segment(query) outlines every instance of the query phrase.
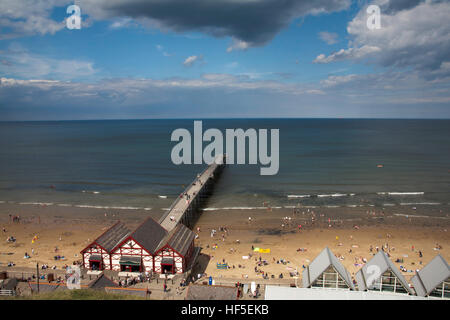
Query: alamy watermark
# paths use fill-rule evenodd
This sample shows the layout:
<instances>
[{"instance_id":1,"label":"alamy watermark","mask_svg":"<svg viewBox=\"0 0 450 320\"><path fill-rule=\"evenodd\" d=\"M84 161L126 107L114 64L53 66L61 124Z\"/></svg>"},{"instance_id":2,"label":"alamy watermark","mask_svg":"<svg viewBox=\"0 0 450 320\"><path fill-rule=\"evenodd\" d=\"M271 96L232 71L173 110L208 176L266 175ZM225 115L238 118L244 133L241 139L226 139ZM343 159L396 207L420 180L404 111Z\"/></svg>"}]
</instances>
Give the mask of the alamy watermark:
<instances>
[{"instance_id":1,"label":"alamy watermark","mask_svg":"<svg viewBox=\"0 0 450 320\"><path fill-rule=\"evenodd\" d=\"M81 271L79 266L75 265L71 265L66 268L66 277L65 275L66 281L66 285L68 289L80 289L81 287Z\"/></svg>"},{"instance_id":2,"label":"alamy watermark","mask_svg":"<svg viewBox=\"0 0 450 320\"><path fill-rule=\"evenodd\" d=\"M381 29L381 11L379 6L377 5L369 5L366 10L366 13L369 15L366 22L367 28L371 30Z\"/></svg>"},{"instance_id":3,"label":"alamy watermark","mask_svg":"<svg viewBox=\"0 0 450 320\"><path fill-rule=\"evenodd\" d=\"M266 167L260 167L260 175L274 175L278 173L279 167L279 129L270 129L270 156L269 154L268 129L262 129L257 130L252 128L246 130L240 129L225 129L225 142L226 150L224 150L224 134L219 129L213 128L207 129L204 133L202 121L194 121L194 133L193 140L189 130L182 128L174 130L171 135L171 141L179 142L172 148L171 155L172 162L177 165L184 164L211 164L215 161L219 161L216 156L226 153L226 164L246 164L247 159L249 164L256 165L258 163ZM209 142L203 149L203 142ZM246 151L247 141L248 143L248 154ZM193 146L193 160L192 157L192 144Z\"/></svg>"},{"instance_id":4,"label":"alamy watermark","mask_svg":"<svg viewBox=\"0 0 450 320\"><path fill-rule=\"evenodd\" d=\"M74 29L81 29L81 10L79 6L77 5L70 5L69 7L68 5L66 12L68 14L72 14L66 20L66 24L67 28L71 30Z\"/></svg>"},{"instance_id":5,"label":"alamy watermark","mask_svg":"<svg viewBox=\"0 0 450 320\"><path fill-rule=\"evenodd\" d=\"M375 265L369 265L367 268L366 273L368 276L366 280L366 284L367 288L369 288L374 284L376 280L380 279L381 275L381 271L379 266Z\"/></svg>"}]
</instances>

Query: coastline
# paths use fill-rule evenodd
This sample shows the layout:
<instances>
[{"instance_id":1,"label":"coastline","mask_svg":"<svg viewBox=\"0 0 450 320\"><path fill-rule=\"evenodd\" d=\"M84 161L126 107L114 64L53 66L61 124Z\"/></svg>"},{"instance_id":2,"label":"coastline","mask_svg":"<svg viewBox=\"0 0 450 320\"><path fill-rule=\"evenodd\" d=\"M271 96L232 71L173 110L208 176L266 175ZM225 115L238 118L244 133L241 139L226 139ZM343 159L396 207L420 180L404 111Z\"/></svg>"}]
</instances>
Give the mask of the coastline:
<instances>
[{"instance_id":1,"label":"coastline","mask_svg":"<svg viewBox=\"0 0 450 320\"><path fill-rule=\"evenodd\" d=\"M193 230L200 236L194 243L202 248L201 254L209 256L209 261L204 273L217 279L262 279L262 275L255 272L255 258L267 259L268 265L258 268L277 278L281 272L285 278L289 276L289 271L297 270L301 274L302 266L310 263L327 245L336 256L344 257L341 261L352 275L362 267L362 257L370 261L371 255L369 249L370 245L380 248L387 243L393 249L390 253L392 261L403 259L404 263L396 263L397 267L401 265L410 271L420 269L439 253L447 260L450 260L450 251L447 245L450 241L450 220L447 213L443 212L440 217L425 216L418 210L395 208L372 209L362 208L320 208L320 210L301 208L294 213L294 209L271 209L203 211ZM162 215L162 211L106 209L28 205L0 204L0 225L7 229L6 233L2 231L3 241L0 242L0 266L3 270L10 260L17 265L8 269L23 267L35 267L36 263L54 265L60 270L65 265L80 259L80 252L86 245L114 223L120 220L131 227L136 226L148 216L158 219ZM251 250L251 246L271 249L271 253L258 253ZM14 223L9 221L9 214L20 214L21 223ZM216 264L224 261L232 268L227 270L217 269ZM5 239L12 235L18 240L14 243L8 243ZM54 255L64 256L66 260L54 261ZM227 227L228 233L220 232L220 227ZM415 272L402 272L408 278ZM36 234L39 239L32 245L32 239ZM241 259L251 253L254 255L249 259ZM290 263L276 263L280 258ZM23 259L25 251L32 257ZM211 229L218 230L212 238ZM435 250L437 244L441 245L443 249ZM422 251L423 257L419 257L418 250ZM299 231L298 224L303 225ZM314 216L314 222L310 219Z\"/></svg>"}]
</instances>

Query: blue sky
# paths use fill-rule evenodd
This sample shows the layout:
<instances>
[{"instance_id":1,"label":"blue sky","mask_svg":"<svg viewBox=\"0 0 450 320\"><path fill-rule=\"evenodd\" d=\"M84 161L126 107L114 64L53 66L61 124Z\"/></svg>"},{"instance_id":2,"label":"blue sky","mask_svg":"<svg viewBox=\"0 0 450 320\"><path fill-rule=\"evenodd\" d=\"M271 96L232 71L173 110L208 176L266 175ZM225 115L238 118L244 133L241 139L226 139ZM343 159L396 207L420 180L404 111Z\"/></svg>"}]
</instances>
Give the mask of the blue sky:
<instances>
[{"instance_id":1,"label":"blue sky","mask_svg":"<svg viewBox=\"0 0 450 320\"><path fill-rule=\"evenodd\" d=\"M207 117L348 117L403 118L449 118L450 114L450 23L447 18L450 11L450 3L443 1L406 1L382 0L369 2L344 0L318 1L287 1L282 4L274 0L194 0L190 1L168 0L162 5L159 0L141 1L75 1L82 11L82 28L70 30L66 27L66 8L75 2L58 0L44 2L4 0L0 5L0 120L45 120ZM370 30L365 23L369 17L365 9L371 4L377 4L381 11L381 29Z\"/></svg>"}]
</instances>

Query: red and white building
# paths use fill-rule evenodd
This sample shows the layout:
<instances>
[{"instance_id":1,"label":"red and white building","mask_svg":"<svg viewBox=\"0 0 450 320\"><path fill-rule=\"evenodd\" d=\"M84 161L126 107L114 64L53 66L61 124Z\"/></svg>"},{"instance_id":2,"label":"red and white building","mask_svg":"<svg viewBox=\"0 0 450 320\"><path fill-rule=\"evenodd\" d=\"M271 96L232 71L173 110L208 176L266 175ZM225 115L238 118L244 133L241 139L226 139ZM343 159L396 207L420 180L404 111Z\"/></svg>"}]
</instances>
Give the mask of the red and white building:
<instances>
[{"instance_id":1,"label":"red and white building","mask_svg":"<svg viewBox=\"0 0 450 320\"><path fill-rule=\"evenodd\" d=\"M145 272L170 273L172 274L185 272L193 257L194 245L194 233L184 225L180 224L169 233L157 222L151 218L148 218L132 232L123 223L118 222L96 239L81 252L83 259L83 264L86 269L95 270L113 270L121 272Z\"/></svg>"},{"instance_id":2,"label":"red and white building","mask_svg":"<svg viewBox=\"0 0 450 320\"><path fill-rule=\"evenodd\" d=\"M191 259L194 252L194 233L183 224L179 224L167 237L167 240L163 241L154 256L154 271L160 273L184 273Z\"/></svg>"},{"instance_id":3,"label":"red and white building","mask_svg":"<svg viewBox=\"0 0 450 320\"><path fill-rule=\"evenodd\" d=\"M111 258L111 252L124 238L130 234L130 230L121 222L117 222L117 223L107 230L81 251L82 256L83 260L83 264L86 269L95 270L111 270L112 263Z\"/></svg>"}]
</instances>

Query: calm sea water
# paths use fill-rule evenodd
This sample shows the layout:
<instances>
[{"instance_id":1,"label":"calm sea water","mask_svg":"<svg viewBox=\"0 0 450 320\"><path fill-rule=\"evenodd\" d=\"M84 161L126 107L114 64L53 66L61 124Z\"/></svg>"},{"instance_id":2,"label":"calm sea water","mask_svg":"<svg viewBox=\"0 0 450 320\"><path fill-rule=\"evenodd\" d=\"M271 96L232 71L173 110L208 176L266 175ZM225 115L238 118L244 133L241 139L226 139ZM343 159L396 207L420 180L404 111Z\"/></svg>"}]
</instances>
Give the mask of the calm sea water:
<instances>
[{"instance_id":1,"label":"calm sea water","mask_svg":"<svg viewBox=\"0 0 450 320\"><path fill-rule=\"evenodd\" d=\"M272 206L289 207L300 203L305 206L448 206L450 202L450 120L275 119L225 119L219 120L203 120L203 128L256 128L278 128L280 132L280 170L276 176L259 176L259 165L229 165L224 172L208 207L213 208L261 207L265 201ZM0 123L0 201L23 203L46 203L55 205L142 208L156 210L169 207L174 199L205 165L173 165L170 158L171 149L176 144L170 141L171 132L178 127L193 130L193 120L124 120L118 121L5 122Z\"/></svg>"}]
</instances>

